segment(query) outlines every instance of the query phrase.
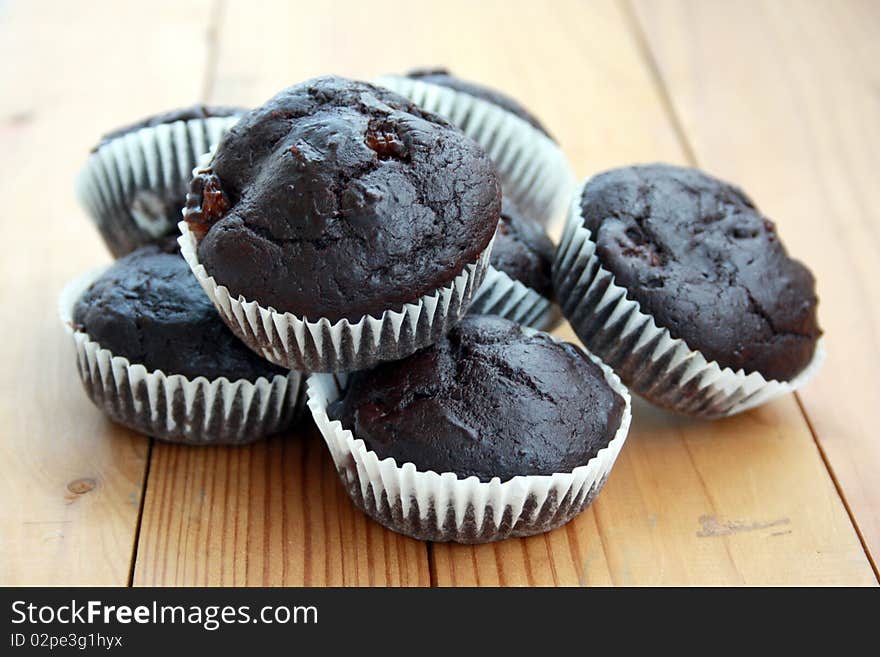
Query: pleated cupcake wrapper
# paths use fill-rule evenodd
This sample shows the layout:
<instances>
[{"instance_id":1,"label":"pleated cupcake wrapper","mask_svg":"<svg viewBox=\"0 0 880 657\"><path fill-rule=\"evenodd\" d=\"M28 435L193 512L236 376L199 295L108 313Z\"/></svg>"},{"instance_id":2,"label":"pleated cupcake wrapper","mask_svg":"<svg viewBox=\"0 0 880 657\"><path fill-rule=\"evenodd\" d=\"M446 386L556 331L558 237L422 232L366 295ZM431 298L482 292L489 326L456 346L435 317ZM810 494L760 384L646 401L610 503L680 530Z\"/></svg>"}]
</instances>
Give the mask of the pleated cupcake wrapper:
<instances>
[{"instance_id":1,"label":"pleated cupcake wrapper","mask_svg":"<svg viewBox=\"0 0 880 657\"><path fill-rule=\"evenodd\" d=\"M564 314L583 343L613 369L632 391L662 407L693 416L712 418L736 414L798 389L816 374L826 356L822 340L817 343L814 355L808 366L791 381L767 380L758 372L735 371L708 359L701 353L688 347L684 340L672 337L667 329L659 327L652 316L642 312L638 302L628 298L626 289L616 284L613 274L602 266L589 230L584 225L581 210L582 186L574 196L553 267L554 286Z\"/></svg>"},{"instance_id":2,"label":"pleated cupcake wrapper","mask_svg":"<svg viewBox=\"0 0 880 657\"><path fill-rule=\"evenodd\" d=\"M482 146L493 161L501 179L504 193L528 216L534 217L547 227L563 218L575 181L570 165L558 144L526 121L509 111L489 102L466 93L402 76L383 76L375 80L376 84L387 88L407 98L419 106L450 121Z\"/></svg>"},{"instance_id":3,"label":"pleated cupcake wrapper","mask_svg":"<svg viewBox=\"0 0 880 657\"><path fill-rule=\"evenodd\" d=\"M504 272L489 266L482 284L472 300L467 314L498 315L518 323L538 330L549 331L557 325L561 319L561 312L559 307L533 289L512 278Z\"/></svg>"},{"instance_id":4,"label":"pleated cupcake wrapper","mask_svg":"<svg viewBox=\"0 0 880 657\"><path fill-rule=\"evenodd\" d=\"M180 239L181 251L199 281L229 327L247 345L266 359L289 369L312 372L344 372L368 368L382 361L401 359L437 341L465 315L475 291L481 284L488 265L492 242L447 285L404 305L401 311L385 310L380 317L365 316L355 323L343 318L335 323L324 317L313 321L247 300L243 296L234 297L226 287L217 283L198 260L196 239L185 221L180 223Z\"/></svg>"},{"instance_id":5,"label":"pleated cupcake wrapper","mask_svg":"<svg viewBox=\"0 0 880 657\"><path fill-rule=\"evenodd\" d=\"M167 375L161 370L149 371L143 364L131 364L127 358L114 355L89 338L84 332L74 330L72 320L74 306L78 298L102 272L103 268L88 273L70 282L61 293L59 300L59 312L63 325L73 338L77 356L77 368L88 397L112 419L133 429L165 441L198 445L223 444L246 444L289 427L297 414L301 379L301 374L276 375L270 380L260 376L256 381L242 380L231 381L224 377L211 380L204 377L188 378L180 374Z\"/></svg>"},{"instance_id":6,"label":"pleated cupcake wrapper","mask_svg":"<svg viewBox=\"0 0 880 657\"><path fill-rule=\"evenodd\" d=\"M346 385L347 375L317 374L309 376L306 383L307 404L318 427L328 446L342 482L355 504L369 516L392 530L423 540L469 543L484 543L511 537L528 536L551 530L567 522L586 508L600 491L625 441L631 421L631 402L629 394L616 375L596 358L590 356L602 369L609 384L626 401L621 423L612 440L589 462L570 471L548 475L518 476L502 483L498 478L482 483L476 476L458 480L455 474L419 471L411 461L400 465L391 457L382 460L338 421L328 418L327 407L339 398Z\"/></svg>"},{"instance_id":7,"label":"pleated cupcake wrapper","mask_svg":"<svg viewBox=\"0 0 880 657\"><path fill-rule=\"evenodd\" d=\"M110 251L118 257L164 235L173 234L180 217L180 207L168 207L166 197L183 199L191 175L200 155L212 149L240 117L234 116L187 120L145 128L118 137L101 146L92 154L77 179L77 196L97 226Z\"/></svg>"}]
</instances>

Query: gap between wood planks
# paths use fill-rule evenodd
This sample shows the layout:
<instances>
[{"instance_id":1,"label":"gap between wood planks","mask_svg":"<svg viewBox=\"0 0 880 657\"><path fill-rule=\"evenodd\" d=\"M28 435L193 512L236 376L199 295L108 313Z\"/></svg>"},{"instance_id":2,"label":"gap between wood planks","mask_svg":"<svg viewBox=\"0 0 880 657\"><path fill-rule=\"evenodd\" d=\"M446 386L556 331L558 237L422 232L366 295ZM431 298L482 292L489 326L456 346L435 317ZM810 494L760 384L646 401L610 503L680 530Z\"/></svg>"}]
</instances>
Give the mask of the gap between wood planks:
<instances>
[{"instance_id":1,"label":"gap between wood planks","mask_svg":"<svg viewBox=\"0 0 880 657\"><path fill-rule=\"evenodd\" d=\"M655 86L662 105L687 160L693 167L698 167L699 163L694 149L687 135L669 89L664 80L661 71L631 0L618 0L626 23L632 33L641 57ZM844 507L876 579L880 582L880 570L872 557L863 534L819 439L799 394L793 393L796 403L809 431L824 466Z\"/></svg>"},{"instance_id":2,"label":"gap between wood planks","mask_svg":"<svg viewBox=\"0 0 880 657\"><path fill-rule=\"evenodd\" d=\"M139 542L148 484L150 476L153 448L155 442L155 438L149 437L146 453L146 463L143 475L143 481L140 494L139 506L134 533L134 539L127 583L127 587L133 587L135 573L135 569L137 561Z\"/></svg>"}]
</instances>

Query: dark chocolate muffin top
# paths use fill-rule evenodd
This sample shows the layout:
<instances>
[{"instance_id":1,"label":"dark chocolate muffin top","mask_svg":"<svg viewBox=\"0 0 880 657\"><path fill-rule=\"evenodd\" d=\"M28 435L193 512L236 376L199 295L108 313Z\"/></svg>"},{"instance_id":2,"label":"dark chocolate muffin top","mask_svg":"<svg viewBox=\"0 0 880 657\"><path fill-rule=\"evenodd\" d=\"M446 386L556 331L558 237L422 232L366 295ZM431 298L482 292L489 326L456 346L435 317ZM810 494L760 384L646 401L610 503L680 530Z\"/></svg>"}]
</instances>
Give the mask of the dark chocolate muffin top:
<instances>
[{"instance_id":1,"label":"dark chocolate muffin top","mask_svg":"<svg viewBox=\"0 0 880 657\"><path fill-rule=\"evenodd\" d=\"M144 128L174 123L178 121L187 121L195 119L205 119L215 117L227 117L240 115L245 113L247 109L238 107L224 106L212 106L197 104L192 106L173 110L145 118L139 121L117 129L103 135L100 142L92 149L92 153L105 144L125 135Z\"/></svg>"},{"instance_id":2,"label":"dark chocolate muffin top","mask_svg":"<svg viewBox=\"0 0 880 657\"><path fill-rule=\"evenodd\" d=\"M810 362L820 333L816 316L817 299L812 274L803 264L789 257L771 221L765 218L741 190L696 170L660 164L619 168L596 176L587 183L581 200L584 222L597 246L597 256L629 295L660 325L711 360L735 370L756 371L768 379L791 380Z\"/></svg>"},{"instance_id":3,"label":"dark chocolate muffin top","mask_svg":"<svg viewBox=\"0 0 880 657\"><path fill-rule=\"evenodd\" d=\"M554 257L554 246L540 224L522 214L512 201L504 197L502 205L501 217L490 257L490 264L497 269L549 299L553 298L551 275L552 262Z\"/></svg>"},{"instance_id":4,"label":"dark chocolate muffin top","mask_svg":"<svg viewBox=\"0 0 880 657\"><path fill-rule=\"evenodd\" d=\"M320 77L286 89L244 117L222 140L208 171L193 180L187 204L187 220L200 240L198 256L210 275L236 295L309 319L352 320L394 309L450 283L467 264L474 262L492 238L500 213L500 185L493 166L483 149L455 128L390 91L338 77Z\"/></svg>"},{"instance_id":5,"label":"dark chocolate muffin top","mask_svg":"<svg viewBox=\"0 0 880 657\"><path fill-rule=\"evenodd\" d=\"M238 340L224 324L182 257L174 248L171 240L144 246L117 261L84 292L74 307L73 322L76 329L83 331L103 348L128 359L132 364L143 364L149 371L160 369L166 374L181 374L189 378L200 376L213 379L224 376L231 380L244 379L253 381L262 376L268 378L288 372L260 358Z\"/></svg>"},{"instance_id":6,"label":"dark chocolate muffin top","mask_svg":"<svg viewBox=\"0 0 880 657\"><path fill-rule=\"evenodd\" d=\"M441 68L434 69L420 69L411 71L405 75L410 78L420 80L426 83L434 84L465 93L484 100L510 112L522 119L551 139L553 138L537 118L516 100L498 91L482 85L459 78L451 74L447 69Z\"/></svg>"},{"instance_id":7,"label":"dark chocolate muffin top","mask_svg":"<svg viewBox=\"0 0 880 657\"><path fill-rule=\"evenodd\" d=\"M343 397L329 407L328 416L339 421L382 459L392 456L398 463L413 462L419 471L453 472L460 478L475 476L485 482L497 477L504 481L518 475L544 475L568 471L585 464L613 439L622 419L625 402L606 382L602 370L573 345L555 342L546 334L527 335L519 325L495 316L468 316L438 343L402 360L353 374Z\"/></svg>"}]
</instances>

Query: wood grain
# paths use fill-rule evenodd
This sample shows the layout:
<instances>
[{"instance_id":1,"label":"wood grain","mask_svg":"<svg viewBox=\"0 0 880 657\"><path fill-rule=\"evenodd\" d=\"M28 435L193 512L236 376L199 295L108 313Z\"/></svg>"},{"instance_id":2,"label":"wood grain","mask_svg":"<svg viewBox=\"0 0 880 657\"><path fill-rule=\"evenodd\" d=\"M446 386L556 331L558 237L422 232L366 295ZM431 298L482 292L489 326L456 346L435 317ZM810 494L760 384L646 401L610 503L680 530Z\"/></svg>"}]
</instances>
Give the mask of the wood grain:
<instances>
[{"instance_id":1,"label":"wood grain","mask_svg":"<svg viewBox=\"0 0 880 657\"><path fill-rule=\"evenodd\" d=\"M17 65L0 68L0 117L0 193L13 205L1 220L10 243L0 264L4 328L0 405L0 496L16 502L0 509L0 584L126 584L132 567L135 585L327 585L877 584L873 571L794 396L738 417L708 424L679 418L639 404L632 434L605 489L592 508L564 528L542 536L477 547L423 544L387 531L358 512L345 496L316 430L307 427L244 449L198 449L156 444L151 451L139 538L134 546L149 442L104 420L76 386L72 352L57 324L54 301L65 279L109 258L72 196L72 179L100 132L155 111L201 100L256 105L286 85L329 71L360 78L438 64L505 89L535 110L563 145L579 176L638 161L697 162L746 186L779 224L790 248L817 272L831 355L824 373L803 392L804 406L869 547L877 545L877 448L869 441L879 385L869 377L877 356L876 217L870 198L876 117L876 10L868 4L761 4L752 12L709 3L597 1L445 3L442 8L410 2L260 3L230 2L155 2L145 6L32 2L0 4L0 57Z\"/></svg>"},{"instance_id":2,"label":"wood grain","mask_svg":"<svg viewBox=\"0 0 880 657\"><path fill-rule=\"evenodd\" d=\"M353 586L357 585L386 586L429 585L429 573L424 544L390 532L369 521L353 507L341 485L317 430L305 430L296 435L281 436L246 448L185 448L161 444L154 448L134 580L134 585L215 586Z\"/></svg>"},{"instance_id":3,"label":"wood grain","mask_svg":"<svg viewBox=\"0 0 880 657\"><path fill-rule=\"evenodd\" d=\"M287 85L315 76L333 73L368 80L385 73L402 73L414 68L443 66L475 80L496 81L512 96L527 100L530 107L544 120L576 166L579 175L655 153L675 153L678 144L666 124L654 121L656 97L637 56L616 41L620 36L620 14L609 0L586 4L577 0L556 0L551 3L499 0L476 2L452 0L440 6L384 0L371 2L295 3L280 1L262 4L266 11L254 12L250 3L240 0L228 0L222 22L212 100L219 102L260 104ZM596 117L617 117L614 126L593 127ZM260 47L254 47L254 34L259 34Z\"/></svg>"},{"instance_id":4,"label":"wood grain","mask_svg":"<svg viewBox=\"0 0 880 657\"><path fill-rule=\"evenodd\" d=\"M747 414L714 422L697 421L668 414L635 399L633 429L605 488L591 508L567 525L546 535L485 546L432 546L437 585L667 585L876 584L873 574L793 397L788 397ZM566 329L558 333L573 339Z\"/></svg>"},{"instance_id":5,"label":"wood grain","mask_svg":"<svg viewBox=\"0 0 880 657\"><path fill-rule=\"evenodd\" d=\"M181 59L199 76L204 64L203 28L199 17L205 3L169 4L147 8L110 2L80 3L21 2L0 4L0 56L6 64L0 68L0 191L6 207L0 218L4 237L3 257L0 262L0 319L5 330L0 345L0 428L0 468L0 584L83 584L124 585L128 583L148 443L147 439L109 423L85 396L77 380L73 350L57 321L56 298L66 280L110 259L108 254L73 196L74 176L103 130L188 99L188 83L177 74Z\"/></svg>"},{"instance_id":6,"label":"wood grain","mask_svg":"<svg viewBox=\"0 0 880 657\"><path fill-rule=\"evenodd\" d=\"M793 397L789 397L750 414L711 424L681 419L640 405L628 443L603 492L591 509L566 527L545 536L491 546L434 546L432 552L438 585L507 584L514 585L667 584L877 583ZM591 29L583 31L589 54L565 49L566 41L554 41L554 53L563 66L543 68L532 80L534 98L548 97L581 111L580 120L570 125L570 131L599 140L593 147L602 157L568 150L575 167L583 176L609 166L656 160L687 162L687 155L678 140L649 67L639 56L639 45L623 11L614 4L590 4ZM565 33L564 25L585 25L578 8L568 13L557 7L557 14L546 19L531 15L520 23L539 33ZM601 98L617 98L618 85L600 84L609 62L627 73L628 96L642 99L637 108L621 108ZM501 32L499 39L513 42L526 36ZM487 78L504 88L506 77ZM560 134L567 126L550 123ZM599 49L604 57L592 56Z\"/></svg>"},{"instance_id":7,"label":"wood grain","mask_svg":"<svg viewBox=\"0 0 880 657\"><path fill-rule=\"evenodd\" d=\"M790 251L808 264L817 276L820 319L825 330L829 357L818 378L800 393L805 411L875 564L880 560L880 444L875 435L880 419L880 381L875 372L880 359L880 220L877 204L876 156L880 149L880 68L880 4L867 2L776 2L735 3L684 1L636 2L638 20L699 165L742 185L776 223Z\"/></svg>"}]
</instances>

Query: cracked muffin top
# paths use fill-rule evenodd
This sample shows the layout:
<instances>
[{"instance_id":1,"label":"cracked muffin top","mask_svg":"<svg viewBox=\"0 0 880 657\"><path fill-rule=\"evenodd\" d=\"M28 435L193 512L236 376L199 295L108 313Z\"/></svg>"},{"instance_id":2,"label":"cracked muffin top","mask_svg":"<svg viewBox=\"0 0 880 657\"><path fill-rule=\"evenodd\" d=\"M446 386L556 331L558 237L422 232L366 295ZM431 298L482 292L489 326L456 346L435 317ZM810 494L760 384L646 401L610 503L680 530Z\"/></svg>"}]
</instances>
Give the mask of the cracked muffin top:
<instances>
[{"instance_id":1,"label":"cracked muffin top","mask_svg":"<svg viewBox=\"0 0 880 657\"><path fill-rule=\"evenodd\" d=\"M568 471L585 464L613 439L622 421L626 401L609 386L602 370L574 345L557 342L545 333L527 334L520 325L496 316L467 316L439 342L400 361L385 363L372 370L353 373L343 396L328 409L329 418L338 420L381 459L393 457L399 465L411 461L419 471L452 472L462 479L473 475L485 482L497 477L504 481L519 475L545 475Z\"/></svg>"},{"instance_id":2,"label":"cracked muffin top","mask_svg":"<svg viewBox=\"0 0 880 657\"><path fill-rule=\"evenodd\" d=\"M287 375L287 371L264 360L238 340L225 325L183 258L176 250L176 241L169 238L160 243L142 247L119 259L83 293L74 306L73 319L74 328L85 333L103 348L136 364L142 364L150 371L161 370L166 374L180 374L192 379L198 376L214 379L224 376L231 380L245 379L253 381L262 376L270 379L277 374Z\"/></svg>"},{"instance_id":3,"label":"cracked muffin top","mask_svg":"<svg viewBox=\"0 0 880 657\"><path fill-rule=\"evenodd\" d=\"M410 71L406 77L441 86L479 98L495 105L512 113L525 121L549 138L554 139L537 118L528 110L516 100L498 91L480 84L461 79L451 74L447 69L441 68L434 69L421 69Z\"/></svg>"},{"instance_id":4,"label":"cracked muffin top","mask_svg":"<svg viewBox=\"0 0 880 657\"><path fill-rule=\"evenodd\" d=\"M368 84L337 77L319 77L287 89L249 113L223 138L208 168L192 180L185 217L199 240L198 256L208 273L235 295L314 321L320 318L358 320L365 315L378 316L387 309L395 310L449 283L489 245L500 215L500 186L493 165L481 147L439 117L429 114L392 92Z\"/></svg>"},{"instance_id":5,"label":"cracked muffin top","mask_svg":"<svg viewBox=\"0 0 880 657\"><path fill-rule=\"evenodd\" d=\"M816 316L817 300L813 276L804 265L788 256L772 222L763 216L741 190L694 169L658 164L615 169L593 177L584 188L581 203L584 225L591 231L598 258L647 315L704 356L734 370L757 371L767 379L790 380L806 367L813 355L817 339L821 335Z\"/></svg>"},{"instance_id":6,"label":"cracked muffin top","mask_svg":"<svg viewBox=\"0 0 880 657\"><path fill-rule=\"evenodd\" d=\"M98 144L91 151L96 151L102 146L120 137L144 128L174 123L180 121L187 121L197 119L206 119L216 117L231 117L243 114L248 110L244 108L228 106L210 106L202 104L198 104L191 106L177 109L148 117L136 122L104 134Z\"/></svg>"},{"instance_id":7,"label":"cracked muffin top","mask_svg":"<svg viewBox=\"0 0 880 657\"><path fill-rule=\"evenodd\" d=\"M522 214L514 203L507 198L503 198L501 214L490 258L490 264L497 269L549 299L553 298L551 272L555 249L552 242L538 222Z\"/></svg>"}]
</instances>

